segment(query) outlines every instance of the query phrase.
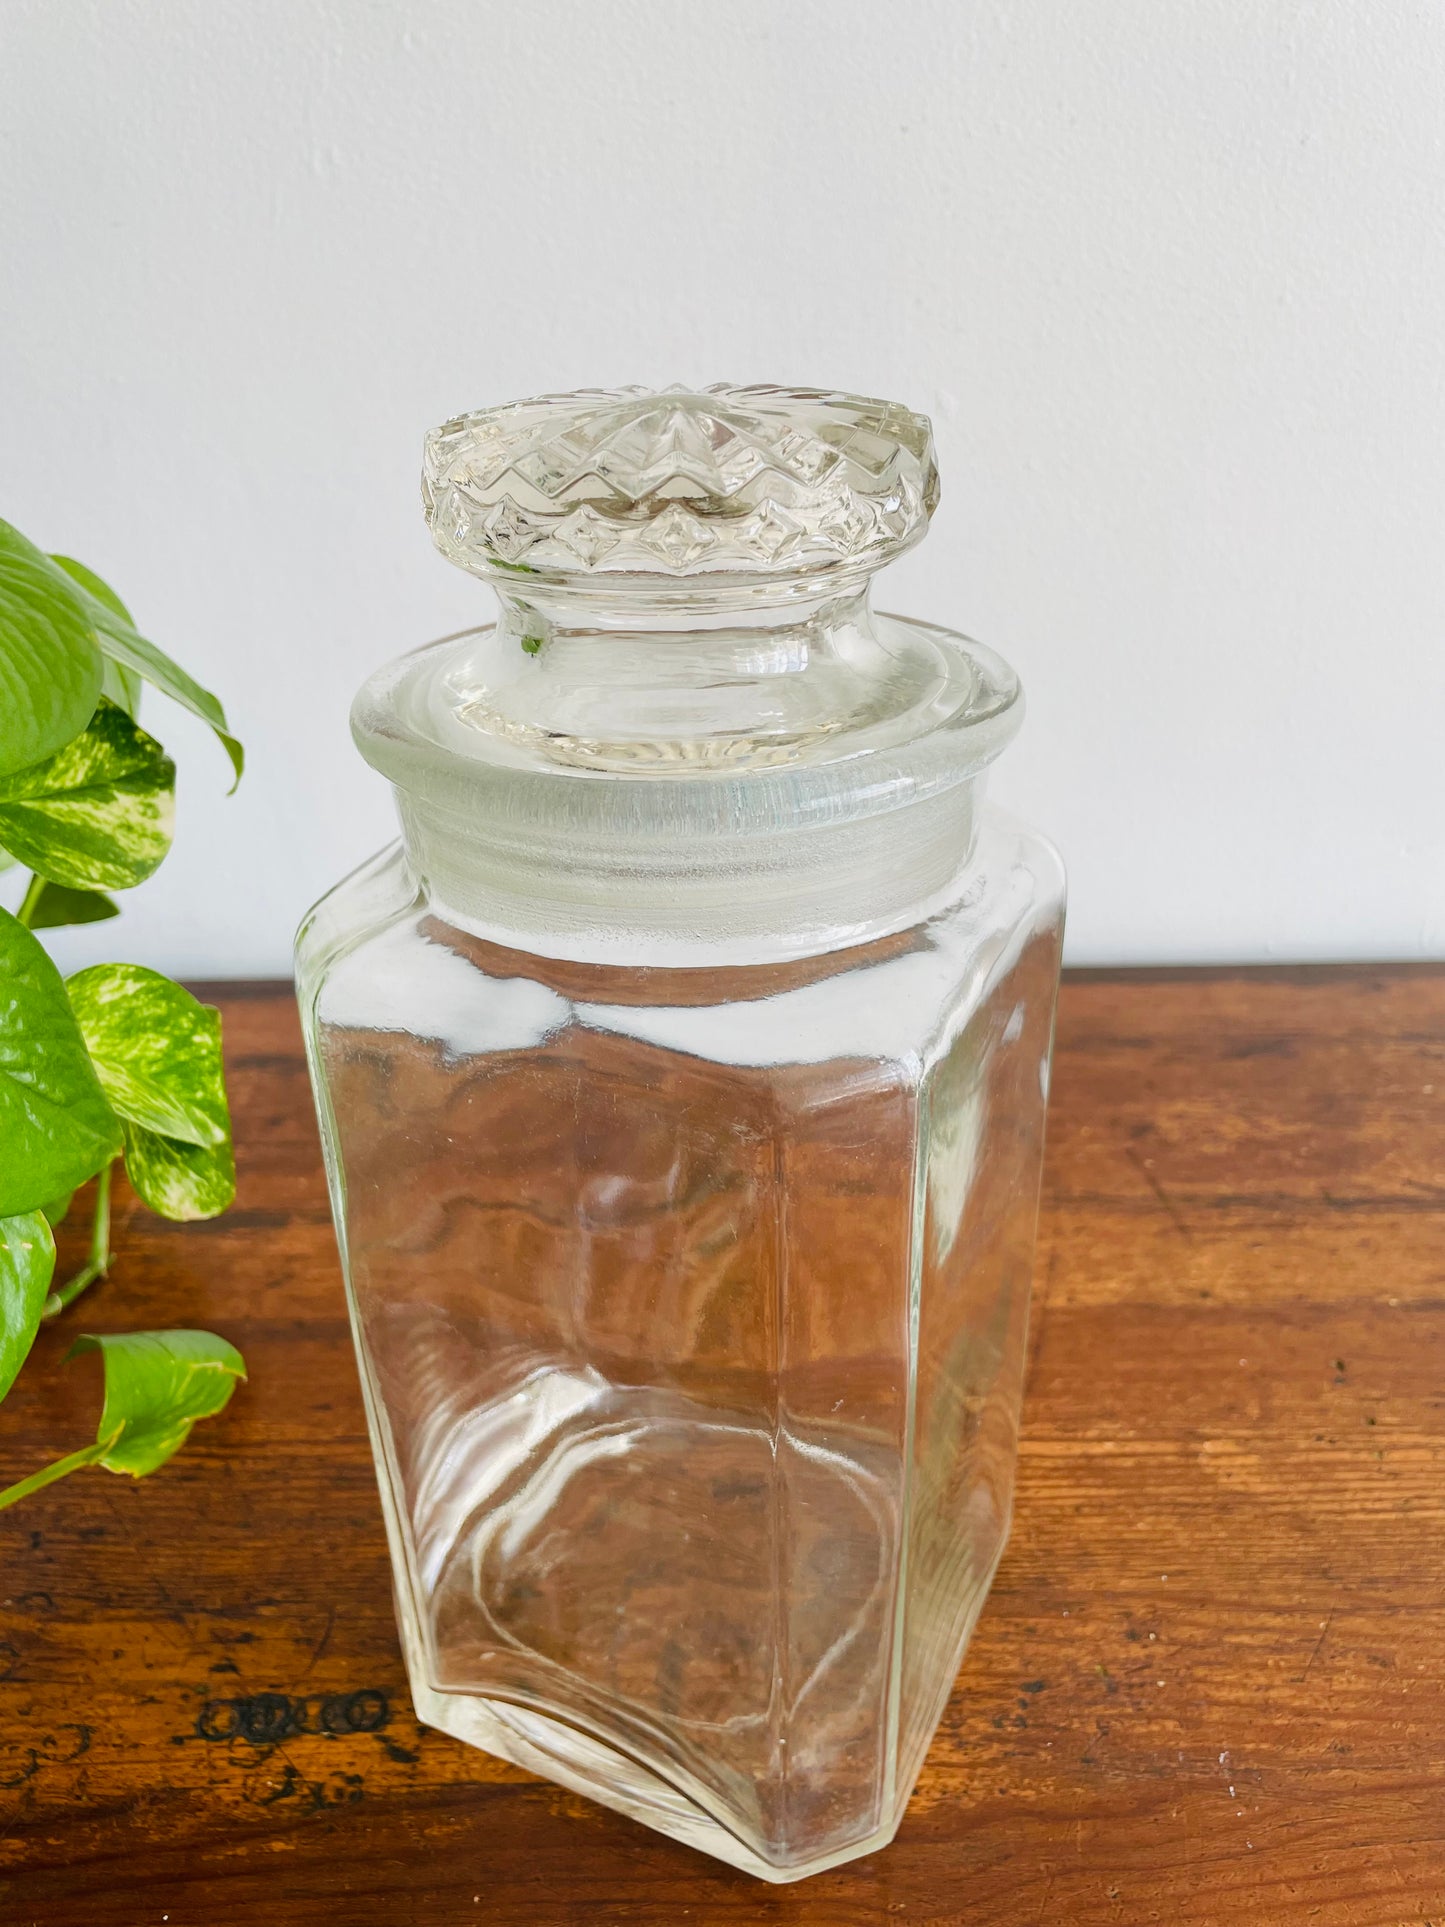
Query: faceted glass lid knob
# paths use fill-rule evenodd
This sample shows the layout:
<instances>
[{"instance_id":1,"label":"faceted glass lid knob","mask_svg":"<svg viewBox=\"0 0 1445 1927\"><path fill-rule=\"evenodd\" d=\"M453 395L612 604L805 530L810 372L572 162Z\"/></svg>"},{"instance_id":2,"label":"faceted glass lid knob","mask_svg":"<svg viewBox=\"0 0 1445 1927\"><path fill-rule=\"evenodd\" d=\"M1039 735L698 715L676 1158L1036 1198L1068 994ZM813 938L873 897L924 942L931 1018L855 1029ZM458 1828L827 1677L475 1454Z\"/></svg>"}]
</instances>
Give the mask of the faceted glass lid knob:
<instances>
[{"instance_id":1,"label":"faceted glass lid knob","mask_svg":"<svg viewBox=\"0 0 1445 1927\"><path fill-rule=\"evenodd\" d=\"M427 435L422 495L434 541L447 558L480 575L552 578L724 576L758 581L799 576L861 576L893 559L922 538L939 495L930 421L897 404L826 391L720 384L706 390L629 388L550 395L458 417Z\"/></svg>"}]
</instances>

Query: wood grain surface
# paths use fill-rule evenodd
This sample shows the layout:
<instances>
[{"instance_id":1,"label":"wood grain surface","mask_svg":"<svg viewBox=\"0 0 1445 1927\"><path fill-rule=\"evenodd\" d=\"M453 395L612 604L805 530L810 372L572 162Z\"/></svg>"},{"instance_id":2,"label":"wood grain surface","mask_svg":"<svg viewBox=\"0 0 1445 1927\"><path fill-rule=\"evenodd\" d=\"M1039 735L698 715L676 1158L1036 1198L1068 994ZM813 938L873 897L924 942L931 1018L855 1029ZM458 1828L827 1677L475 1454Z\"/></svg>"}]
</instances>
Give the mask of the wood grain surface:
<instances>
[{"instance_id":1,"label":"wood grain surface","mask_svg":"<svg viewBox=\"0 0 1445 1927\"><path fill-rule=\"evenodd\" d=\"M1075 975L1063 991L1016 1523L1011 1546L899 1838L887 1851L793 1887L772 1890L416 1724L399 1662L381 1528L294 1011L284 985L222 989L241 1173L237 1208L210 1226L169 1226L122 1197L113 1276L41 1342L0 1415L0 1483L92 1437L99 1392L87 1363L61 1364L72 1330L199 1324L242 1346L252 1379L169 1467L138 1485L91 1469L0 1515L0 1918L11 1927L467 1923L632 1922L644 1927L893 1921L995 1927L1393 1927L1445 1917L1445 970L1405 968Z\"/></svg>"}]
</instances>

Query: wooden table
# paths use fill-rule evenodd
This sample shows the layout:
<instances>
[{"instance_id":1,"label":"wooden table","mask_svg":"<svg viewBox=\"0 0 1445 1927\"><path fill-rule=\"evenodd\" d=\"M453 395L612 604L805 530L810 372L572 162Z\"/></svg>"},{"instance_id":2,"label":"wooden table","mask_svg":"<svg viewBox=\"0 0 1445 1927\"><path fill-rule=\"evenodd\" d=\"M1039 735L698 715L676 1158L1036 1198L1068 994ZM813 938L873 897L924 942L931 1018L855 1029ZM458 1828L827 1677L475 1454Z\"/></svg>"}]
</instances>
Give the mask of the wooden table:
<instances>
[{"instance_id":1,"label":"wooden table","mask_svg":"<svg viewBox=\"0 0 1445 1927\"><path fill-rule=\"evenodd\" d=\"M201 1426L175 1464L141 1484L89 1470L0 1516L0 1918L16 1927L466 1923L968 1923L970 1927L1393 1927L1445 1916L1445 969L1373 969L1075 975L1063 995L1017 1518L1011 1547L898 1841L886 1852L790 1888L770 1889L425 1729L411 1715L393 1627L386 1559L294 1011L281 985L223 990L241 1175L238 1207L211 1226L174 1227L122 1204L114 1274L78 1315L83 1326L212 1326L242 1345L253 1374L225 1417ZM98 1397L85 1365L60 1365L68 1333L48 1329L0 1417L3 1482L92 1436Z\"/></svg>"}]
</instances>

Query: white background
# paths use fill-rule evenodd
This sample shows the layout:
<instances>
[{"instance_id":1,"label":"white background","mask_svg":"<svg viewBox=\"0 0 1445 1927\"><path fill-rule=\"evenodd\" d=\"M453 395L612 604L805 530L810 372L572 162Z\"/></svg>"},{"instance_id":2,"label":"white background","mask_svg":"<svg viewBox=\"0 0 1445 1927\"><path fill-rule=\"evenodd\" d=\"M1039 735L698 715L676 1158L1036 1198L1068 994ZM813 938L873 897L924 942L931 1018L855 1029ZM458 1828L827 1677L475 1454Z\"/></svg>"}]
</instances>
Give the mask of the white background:
<instances>
[{"instance_id":1,"label":"white background","mask_svg":"<svg viewBox=\"0 0 1445 1927\"><path fill-rule=\"evenodd\" d=\"M1069 860L1074 962L1445 955L1445 243L1445 8L1364 0L706 0L4 0L0 7L0 514L108 576L151 634L224 696L252 759L238 795L206 734L153 696L145 715L181 762L177 849L117 922L58 940L65 965L117 954L196 976L280 972L307 902L392 833L389 795L350 748L346 708L370 666L482 615L488 593L432 554L417 505L420 433L460 409L571 385L730 379L831 384L901 399L934 415L945 489L930 541L884 582L881 602L977 633L1016 662L1031 697L1025 732L996 773L995 792L1053 834Z\"/></svg>"}]
</instances>

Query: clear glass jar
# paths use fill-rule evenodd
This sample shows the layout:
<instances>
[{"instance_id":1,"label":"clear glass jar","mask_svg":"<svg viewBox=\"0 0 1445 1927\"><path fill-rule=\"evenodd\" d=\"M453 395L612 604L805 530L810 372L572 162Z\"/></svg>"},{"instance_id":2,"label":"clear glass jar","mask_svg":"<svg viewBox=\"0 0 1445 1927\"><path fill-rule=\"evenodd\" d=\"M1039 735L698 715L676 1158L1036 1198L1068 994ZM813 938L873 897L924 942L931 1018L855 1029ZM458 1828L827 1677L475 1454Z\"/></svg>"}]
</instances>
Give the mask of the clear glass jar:
<instances>
[{"instance_id":1,"label":"clear glass jar","mask_svg":"<svg viewBox=\"0 0 1445 1927\"><path fill-rule=\"evenodd\" d=\"M835 394L722 388L547 397L451 422L428 439L424 494L437 546L497 588L500 620L407 655L364 686L352 716L361 752L395 784L404 838L324 898L298 936L298 984L392 1558L403 1641L419 1717L770 1881L790 1881L882 1846L896 1829L1004 1544L1009 1517L1063 905L1060 862L1043 838L982 805L983 773L1020 721L1018 682L993 653L933 626L871 612L868 576L923 535L938 494L928 422L898 407Z\"/></svg>"}]
</instances>

